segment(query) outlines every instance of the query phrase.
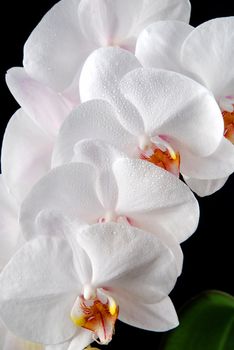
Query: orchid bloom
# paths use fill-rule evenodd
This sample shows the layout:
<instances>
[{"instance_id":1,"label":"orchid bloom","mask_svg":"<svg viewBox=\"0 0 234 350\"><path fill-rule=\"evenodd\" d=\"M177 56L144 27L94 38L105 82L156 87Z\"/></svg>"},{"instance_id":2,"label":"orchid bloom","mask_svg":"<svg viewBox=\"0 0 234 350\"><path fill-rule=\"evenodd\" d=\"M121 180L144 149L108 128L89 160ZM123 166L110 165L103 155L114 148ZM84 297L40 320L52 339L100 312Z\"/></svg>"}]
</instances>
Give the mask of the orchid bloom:
<instances>
[{"instance_id":1,"label":"orchid bloom","mask_svg":"<svg viewBox=\"0 0 234 350\"><path fill-rule=\"evenodd\" d=\"M174 256L170 250L159 240L157 236L123 223L110 223L96 224L89 226L82 225L63 216L62 212L44 211L35 222L39 236L25 244L14 256L2 272L0 276L1 293L0 298L0 315L3 321L12 332L24 338L34 342L50 345L62 345L69 340L70 344L68 350L78 350L95 340L103 344L107 344L111 340L117 318L133 326L155 331L162 331L175 327L178 323L176 313L168 294L174 286L177 276L177 269ZM24 322L21 321L24 314Z\"/></svg>"},{"instance_id":2,"label":"orchid bloom","mask_svg":"<svg viewBox=\"0 0 234 350\"><path fill-rule=\"evenodd\" d=\"M227 17L225 18L217 18L204 23L195 28L185 23L177 21L162 21L149 25L139 36L136 47L136 56L144 67L151 67L167 69L182 73L196 80L211 91L219 106L223 116L224 124L223 136L220 145L214 153L208 157L202 158L200 162L195 158L190 162L198 162L198 170L197 174L191 174L184 178L188 184L195 192L201 196L210 194L216 191L223 186L229 176L234 170L234 148L232 144L234 143L234 78L233 61L234 51L232 39L234 28L234 17ZM211 130L214 124L211 122Z\"/></svg>"},{"instance_id":3,"label":"orchid bloom","mask_svg":"<svg viewBox=\"0 0 234 350\"><path fill-rule=\"evenodd\" d=\"M117 222L132 226L154 234L171 249L176 257L178 271L180 275L183 257L178 242L184 241L196 230L199 218L199 208L196 200L189 188L174 176L144 161L121 158L115 159L112 155L107 158L103 157L103 163L105 159L110 165L108 171L99 171L93 164L71 163L54 169L35 185L22 204L20 218L21 227L26 239L34 238L38 233L35 229L35 221L38 215L45 210L56 210L63 213L71 220L78 220L83 223L92 225L98 223Z\"/></svg>"},{"instance_id":4,"label":"orchid bloom","mask_svg":"<svg viewBox=\"0 0 234 350\"><path fill-rule=\"evenodd\" d=\"M55 5L44 17L31 34L26 43L24 49L24 59L23 63L26 71L30 76L57 91L63 92L67 90L70 97L72 90L75 96L78 91L78 84L80 71L85 60L92 51L103 46L119 46L134 51L137 37L141 30L147 25L155 21L165 19L174 19L189 22L191 6L189 0L77 0L62 0Z\"/></svg>"},{"instance_id":5,"label":"orchid bloom","mask_svg":"<svg viewBox=\"0 0 234 350\"><path fill-rule=\"evenodd\" d=\"M83 139L98 139L109 143L132 158L140 158L148 161L169 171L177 176L181 173L186 177L199 177L201 173L209 172L209 167L199 167L204 160L216 150L222 139L224 127L222 115L218 106L211 93L204 87L193 80L174 72L163 70L140 68L140 64L130 52L116 48L102 48L94 52L87 60L82 70L80 82L80 93L82 102L88 101L81 105L70 114L62 126L53 151L53 166L65 163L72 159L75 145ZM232 163L227 161L227 167L232 168Z\"/></svg>"}]
</instances>

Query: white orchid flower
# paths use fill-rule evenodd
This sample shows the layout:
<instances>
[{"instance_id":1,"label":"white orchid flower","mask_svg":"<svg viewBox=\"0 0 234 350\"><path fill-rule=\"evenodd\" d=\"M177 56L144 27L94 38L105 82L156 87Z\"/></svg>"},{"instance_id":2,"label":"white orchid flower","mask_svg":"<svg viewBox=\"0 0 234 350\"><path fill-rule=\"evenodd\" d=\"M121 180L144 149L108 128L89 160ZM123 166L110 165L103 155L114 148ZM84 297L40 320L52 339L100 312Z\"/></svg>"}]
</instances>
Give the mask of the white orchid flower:
<instances>
[{"instance_id":1,"label":"white orchid flower","mask_svg":"<svg viewBox=\"0 0 234 350\"><path fill-rule=\"evenodd\" d=\"M209 176L209 166L203 168L200 164L217 149L222 139L224 130L222 114L212 94L204 87L193 80L177 73L164 70L138 68L140 65L136 58L129 52L116 48L101 48L90 55L83 68L80 81L80 93L82 102L88 101L74 110L64 123L58 136L53 154L53 165L58 165L72 160L75 144L85 138L102 140L111 144L130 157L145 159L177 175L182 174L187 177L198 177L206 172ZM233 165L231 161L226 160L226 167L230 169Z\"/></svg>"},{"instance_id":2,"label":"white orchid flower","mask_svg":"<svg viewBox=\"0 0 234 350\"><path fill-rule=\"evenodd\" d=\"M202 170L196 175L192 174L184 178L188 184L195 192L201 196L208 195L213 193L223 186L229 176L234 170L234 135L234 75L233 62L234 50L233 45L234 17L228 17L224 18L217 18L204 23L195 28L185 23L177 21L162 21L152 24L145 29L139 36L136 47L136 55L144 67L149 67L162 68L180 72L196 80L209 89L213 94L218 104L223 115L224 123L224 136L218 148L211 156L199 159L191 159L191 162L199 162L197 168ZM210 127L212 130L213 124L211 121Z\"/></svg>"},{"instance_id":3,"label":"white orchid flower","mask_svg":"<svg viewBox=\"0 0 234 350\"><path fill-rule=\"evenodd\" d=\"M170 250L162 244L156 235L146 232L124 223L106 223L89 226L80 226L69 220L60 213L50 212L45 215L41 214L35 224L44 236L40 236L26 243L11 260L0 275L1 292L0 297L0 315L3 321L12 332L24 338L34 342L50 345L57 344L62 346L66 341L71 341L68 350L81 349L81 342L83 347L87 346L94 339L106 345L111 339L117 317L124 322L137 327L155 331L162 331L175 327L178 323L177 316L168 294L174 286L177 276L177 269L174 256ZM53 226L53 236L49 236L50 230Z\"/></svg>"},{"instance_id":4,"label":"white orchid flower","mask_svg":"<svg viewBox=\"0 0 234 350\"><path fill-rule=\"evenodd\" d=\"M24 47L24 66L27 73L37 80L61 92L68 88L70 96L72 91L77 95L78 88L79 74L83 64L88 55L94 50L103 46L119 46L134 51L137 37L141 30L147 25L155 21L165 19L176 19L187 22L189 21L191 8L189 0L77 0L62 0L55 5L44 17L31 34Z\"/></svg>"},{"instance_id":5,"label":"white orchid flower","mask_svg":"<svg viewBox=\"0 0 234 350\"><path fill-rule=\"evenodd\" d=\"M170 173L141 160L133 160L126 158L114 158L113 154L107 158L102 158L111 164L107 171L99 171L89 164L75 163L64 165L53 170L35 185L22 204L20 218L23 233L28 240L34 238L38 233L35 229L35 221L40 213L46 210L56 210L63 213L72 220L78 220L82 223L89 224L112 222L121 222L153 233L172 250L176 258L179 275L181 272L183 256L178 242L184 241L196 230L199 218L199 209L198 204L194 196L187 186ZM98 169L101 164L97 162ZM51 234L55 230L51 229Z\"/></svg>"}]
</instances>

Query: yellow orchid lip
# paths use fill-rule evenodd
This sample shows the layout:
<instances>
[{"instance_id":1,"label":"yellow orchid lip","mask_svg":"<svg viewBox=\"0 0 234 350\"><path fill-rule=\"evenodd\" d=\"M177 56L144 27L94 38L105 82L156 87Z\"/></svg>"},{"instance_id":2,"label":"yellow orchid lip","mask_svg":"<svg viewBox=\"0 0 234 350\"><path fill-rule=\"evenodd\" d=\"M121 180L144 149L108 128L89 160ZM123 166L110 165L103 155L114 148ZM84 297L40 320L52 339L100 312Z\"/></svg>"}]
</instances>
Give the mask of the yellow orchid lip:
<instances>
[{"instance_id":1,"label":"yellow orchid lip","mask_svg":"<svg viewBox=\"0 0 234 350\"><path fill-rule=\"evenodd\" d=\"M88 300L85 299L83 295L77 298L77 299L72 309L71 314L71 320L77 327L81 327L89 330L94 333L94 338L98 343L103 344L107 344L111 341L114 330L115 323L118 317L119 310L118 306L113 298L109 296L106 297L106 302L101 301L97 296L95 298Z\"/></svg>"}]
</instances>

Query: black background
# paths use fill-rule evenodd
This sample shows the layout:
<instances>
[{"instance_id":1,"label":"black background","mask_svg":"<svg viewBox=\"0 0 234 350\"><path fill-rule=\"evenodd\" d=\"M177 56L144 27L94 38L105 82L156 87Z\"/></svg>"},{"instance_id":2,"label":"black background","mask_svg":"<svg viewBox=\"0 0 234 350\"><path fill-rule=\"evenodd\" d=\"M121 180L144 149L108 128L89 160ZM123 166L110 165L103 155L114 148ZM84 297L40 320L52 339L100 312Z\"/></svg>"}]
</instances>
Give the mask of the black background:
<instances>
[{"instance_id":1,"label":"black background","mask_svg":"<svg viewBox=\"0 0 234 350\"><path fill-rule=\"evenodd\" d=\"M188 300L202 291L210 289L222 290L230 294L234 294L233 275L233 257L234 253L233 236L234 213L233 209L234 189L234 174L219 192L209 197L199 199L201 214L199 227L196 233L181 246L184 252L184 266L182 275L178 280L177 284L171 295L173 301L177 310ZM43 0L31 1L16 1L8 2L4 1L1 5L1 15L0 30L1 40L0 73L1 133L0 138L1 140L7 122L18 106L9 92L5 84L5 73L11 66L22 66L23 45L32 30L42 17L56 1ZM105 349L159 349L159 344L161 340L161 334L137 329L117 322L116 333L110 345ZM234 5L232 0L226 0L215 2L211 0L192 0L192 11L191 24L195 26L211 18L234 15Z\"/></svg>"}]
</instances>

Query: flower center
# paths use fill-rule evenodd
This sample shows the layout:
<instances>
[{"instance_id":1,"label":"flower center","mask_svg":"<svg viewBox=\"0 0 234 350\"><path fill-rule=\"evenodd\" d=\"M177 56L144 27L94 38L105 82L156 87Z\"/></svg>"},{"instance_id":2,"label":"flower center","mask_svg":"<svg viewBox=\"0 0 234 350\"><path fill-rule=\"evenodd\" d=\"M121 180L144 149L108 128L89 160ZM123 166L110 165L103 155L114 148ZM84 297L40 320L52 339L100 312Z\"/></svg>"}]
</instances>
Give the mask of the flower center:
<instances>
[{"instance_id":1,"label":"flower center","mask_svg":"<svg viewBox=\"0 0 234 350\"><path fill-rule=\"evenodd\" d=\"M99 218L98 222L100 223L115 222L122 223L126 223L131 224L130 221L130 219L128 217L120 215L117 215L115 212L111 211L107 211L103 217Z\"/></svg>"},{"instance_id":2,"label":"flower center","mask_svg":"<svg viewBox=\"0 0 234 350\"><path fill-rule=\"evenodd\" d=\"M166 170L179 177L180 169L180 156L179 152L175 151L172 147L168 142L166 137L162 136L157 136L151 139L146 135L144 135L139 137L140 158L149 162Z\"/></svg>"},{"instance_id":3,"label":"flower center","mask_svg":"<svg viewBox=\"0 0 234 350\"><path fill-rule=\"evenodd\" d=\"M224 123L224 137L234 144L234 96L224 96L226 97L222 97L219 101L220 109L221 107Z\"/></svg>"},{"instance_id":4,"label":"flower center","mask_svg":"<svg viewBox=\"0 0 234 350\"><path fill-rule=\"evenodd\" d=\"M72 321L77 327L81 327L89 330L93 332L93 337L98 343L103 344L107 344L111 341L114 330L115 323L119 313L119 309L114 299L110 296L103 295L100 298L95 290L95 289L85 286L83 295L78 297L75 302L71 312L71 317ZM91 298L86 298L89 296Z\"/></svg>"}]
</instances>

